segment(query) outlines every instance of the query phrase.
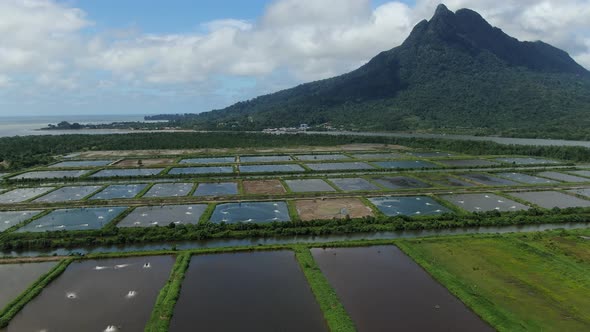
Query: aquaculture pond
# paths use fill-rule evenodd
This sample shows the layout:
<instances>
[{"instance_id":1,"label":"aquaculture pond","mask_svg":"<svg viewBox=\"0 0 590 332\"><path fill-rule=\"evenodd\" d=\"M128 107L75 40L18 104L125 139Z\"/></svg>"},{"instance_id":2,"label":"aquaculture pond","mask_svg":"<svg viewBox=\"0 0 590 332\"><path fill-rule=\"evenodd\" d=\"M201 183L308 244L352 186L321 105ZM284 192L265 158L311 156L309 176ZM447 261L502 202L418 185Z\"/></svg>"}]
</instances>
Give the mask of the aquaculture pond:
<instances>
[{"instance_id":1,"label":"aquaculture pond","mask_svg":"<svg viewBox=\"0 0 590 332\"><path fill-rule=\"evenodd\" d=\"M153 185L143 197L174 197L185 196L189 194L192 189L194 185L193 183L158 183Z\"/></svg>"},{"instance_id":2,"label":"aquaculture pond","mask_svg":"<svg viewBox=\"0 0 590 332\"><path fill-rule=\"evenodd\" d=\"M0 211L0 233L16 225L37 215L43 211Z\"/></svg>"},{"instance_id":3,"label":"aquaculture pond","mask_svg":"<svg viewBox=\"0 0 590 332\"><path fill-rule=\"evenodd\" d=\"M453 157L454 155L455 154L444 152L440 152L436 151L438 152L413 152L409 153L410 155L421 158L430 158L449 157Z\"/></svg>"},{"instance_id":4,"label":"aquaculture pond","mask_svg":"<svg viewBox=\"0 0 590 332\"><path fill-rule=\"evenodd\" d=\"M478 159L463 159L459 160L455 159L451 159L447 160L439 160L437 161L449 167L475 167L490 166L499 165L499 163L488 160Z\"/></svg>"},{"instance_id":5,"label":"aquaculture pond","mask_svg":"<svg viewBox=\"0 0 590 332\"><path fill-rule=\"evenodd\" d=\"M580 170L576 171L569 171L569 173L571 173L575 175L578 175L584 177L590 177L590 171L588 170Z\"/></svg>"},{"instance_id":6,"label":"aquaculture pond","mask_svg":"<svg viewBox=\"0 0 590 332\"><path fill-rule=\"evenodd\" d=\"M74 186L70 187L63 187L49 193L34 200L34 202L59 202L76 201L81 200L102 188L102 186Z\"/></svg>"},{"instance_id":7,"label":"aquaculture pond","mask_svg":"<svg viewBox=\"0 0 590 332\"><path fill-rule=\"evenodd\" d=\"M134 198L147 187L147 184L125 184L123 185L110 185L106 188L93 196L89 199L96 200L122 199L129 198Z\"/></svg>"},{"instance_id":8,"label":"aquaculture pond","mask_svg":"<svg viewBox=\"0 0 590 332\"><path fill-rule=\"evenodd\" d=\"M32 284L56 265L56 262L43 262L41 263L11 264L0 264L0 310L1 310L24 291Z\"/></svg>"},{"instance_id":9,"label":"aquaculture pond","mask_svg":"<svg viewBox=\"0 0 590 332\"><path fill-rule=\"evenodd\" d=\"M359 153L357 154L352 154L353 157L359 159L366 160L370 160L397 159L406 157L402 155L397 153Z\"/></svg>"},{"instance_id":10,"label":"aquaculture pond","mask_svg":"<svg viewBox=\"0 0 590 332\"><path fill-rule=\"evenodd\" d=\"M233 173L233 167L229 166L204 166L202 167L191 167L173 168L167 173L173 175L184 174L226 174Z\"/></svg>"},{"instance_id":11,"label":"aquaculture pond","mask_svg":"<svg viewBox=\"0 0 590 332\"><path fill-rule=\"evenodd\" d=\"M322 313L306 281L293 252L287 251L235 253L193 256L182 286L182 290L174 311L170 326L170 331L193 331L197 326L200 331L255 331L259 332L290 331L328 331Z\"/></svg>"},{"instance_id":12,"label":"aquaculture pond","mask_svg":"<svg viewBox=\"0 0 590 332\"><path fill-rule=\"evenodd\" d=\"M311 154L309 155L300 155L294 156L298 159L304 161L316 161L314 160L320 161L341 160L350 160L351 158L345 155L339 154Z\"/></svg>"},{"instance_id":13,"label":"aquaculture pond","mask_svg":"<svg viewBox=\"0 0 590 332\"><path fill-rule=\"evenodd\" d=\"M437 185L448 187L470 187L475 186L475 184L447 175L431 174L423 173L419 175L419 178L424 179Z\"/></svg>"},{"instance_id":14,"label":"aquaculture pond","mask_svg":"<svg viewBox=\"0 0 590 332\"><path fill-rule=\"evenodd\" d=\"M341 162L339 163L311 163L305 164L307 167L315 171L321 171L342 170L357 170L374 169L374 167L364 162Z\"/></svg>"},{"instance_id":15,"label":"aquaculture pond","mask_svg":"<svg viewBox=\"0 0 590 332\"><path fill-rule=\"evenodd\" d=\"M335 189L322 179L301 179L299 180L285 180L285 182L290 189L294 192L326 192L337 191Z\"/></svg>"},{"instance_id":16,"label":"aquaculture pond","mask_svg":"<svg viewBox=\"0 0 590 332\"><path fill-rule=\"evenodd\" d=\"M272 165L243 165L239 166L240 172L245 173L263 173L284 172L303 172L306 170L299 165L295 164L284 164L278 165L274 164Z\"/></svg>"},{"instance_id":17,"label":"aquaculture pond","mask_svg":"<svg viewBox=\"0 0 590 332\"><path fill-rule=\"evenodd\" d=\"M17 230L17 232L33 232L81 230L86 230L99 229L103 227L128 208L124 207L97 207L95 208L86 208L58 209L53 211L48 214L36 219Z\"/></svg>"},{"instance_id":18,"label":"aquaculture pond","mask_svg":"<svg viewBox=\"0 0 590 332\"><path fill-rule=\"evenodd\" d=\"M552 171L545 171L547 172L543 172L536 174L539 176L565 182L577 183L590 182L590 179L576 176Z\"/></svg>"},{"instance_id":19,"label":"aquaculture pond","mask_svg":"<svg viewBox=\"0 0 590 332\"><path fill-rule=\"evenodd\" d=\"M590 200L581 199L577 197L559 192L551 191L536 191L534 192L526 192L510 193L510 195L532 203L544 208L550 209L556 207L560 208L579 207L590 207Z\"/></svg>"},{"instance_id":20,"label":"aquaculture pond","mask_svg":"<svg viewBox=\"0 0 590 332\"><path fill-rule=\"evenodd\" d=\"M55 189L54 187L39 187L37 188L24 188L16 189L0 194L0 204L4 204L17 203L23 202L48 192Z\"/></svg>"},{"instance_id":21,"label":"aquaculture pond","mask_svg":"<svg viewBox=\"0 0 590 332\"><path fill-rule=\"evenodd\" d=\"M590 188L584 188L582 189L577 189L569 190L567 191L578 195L585 196L590 198Z\"/></svg>"},{"instance_id":22,"label":"aquaculture pond","mask_svg":"<svg viewBox=\"0 0 590 332\"><path fill-rule=\"evenodd\" d=\"M279 201L277 202L253 202L231 203L218 204L215 209L210 219L210 222L217 223L238 223L242 222L247 223L263 223L287 221L291 221L286 202Z\"/></svg>"},{"instance_id":23,"label":"aquaculture pond","mask_svg":"<svg viewBox=\"0 0 590 332\"><path fill-rule=\"evenodd\" d=\"M538 165L549 164L555 164L559 163L558 161L538 158L522 157L513 157L511 158L497 158L494 160L501 162L510 164L521 165L533 165L540 164Z\"/></svg>"},{"instance_id":24,"label":"aquaculture pond","mask_svg":"<svg viewBox=\"0 0 590 332\"><path fill-rule=\"evenodd\" d=\"M240 158L240 162L245 163L267 162L279 162L290 161L294 160L289 156L283 155L275 155L273 156L241 156Z\"/></svg>"},{"instance_id":25,"label":"aquaculture pond","mask_svg":"<svg viewBox=\"0 0 590 332\"><path fill-rule=\"evenodd\" d=\"M80 160L78 161L65 161L54 164L49 166L51 168L62 168L93 167L99 167L108 165L114 162L113 160Z\"/></svg>"},{"instance_id":26,"label":"aquaculture pond","mask_svg":"<svg viewBox=\"0 0 590 332\"><path fill-rule=\"evenodd\" d=\"M71 170L67 171L34 171L25 173L11 177L11 179L47 179L70 178L77 178L88 173L90 170Z\"/></svg>"},{"instance_id":27,"label":"aquaculture pond","mask_svg":"<svg viewBox=\"0 0 590 332\"><path fill-rule=\"evenodd\" d=\"M235 157L208 157L206 158L197 158L185 159L181 160L180 164L218 164L231 163L235 162Z\"/></svg>"},{"instance_id":28,"label":"aquaculture pond","mask_svg":"<svg viewBox=\"0 0 590 332\"><path fill-rule=\"evenodd\" d=\"M369 191L380 190L380 188L372 183L364 179L360 178L332 178L328 180L330 181L337 187L341 190L346 191Z\"/></svg>"},{"instance_id":29,"label":"aquaculture pond","mask_svg":"<svg viewBox=\"0 0 590 332\"><path fill-rule=\"evenodd\" d=\"M466 179L489 186L510 186L519 185L518 183L510 180L501 178L486 174L476 173L472 173L468 174L461 174L460 176Z\"/></svg>"},{"instance_id":30,"label":"aquaculture pond","mask_svg":"<svg viewBox=\"0 0 590 332\"><path fill-rule=\"evenodd\" d=\"M402 160L398 161L392 161L374 162L378 167L390 169L407 169L428 168L436 168L441 167L433 163L425 161L415 160Z\"/></svg>"},{"instance_id":31,"label":"aquaculture pond","mask_svg":"<svg viewBox=\"0 0 590 332\"><path fill-rule=\"evenodd\" d=\"M475 194L465 194L445 195L440 197L465 210L472 212L480 212L496 210L499 211L516 211L529 209L529 207L504 197L489 193Z\"/></svg>"},{"instance_id":32,"label":"aquaculture pond","mask_svg":"<svg viewBox=\"0 0 590 332\"><path fill-rule=\"evenodd\" d=\"M224 183L200 183L195 191L194 196L213 196L234 195L238 195L238 187L237 183L233 182L226 182Z\"/></svg>"},{"instance_id":33,"label":"aquaculture pond","mask_svg":"<svg viewBox=\"0 0 590 332\"><path fill-rule=\"evenodd\" d=\"M299 200L295 201L296 210L302 221L333 219L354 218L361 218L370 216L374 216L372 210L367 206L358 198L332 198L330 199L319 199Z\"/></svg>"},{"instance_id":34,"label":"aquaculture pond","mask_svg":"<svg viewBox=\"0 0 590 332\"><path fill-rule=\"evenodd\" d=\"M139 168L135 169L110 169L102 170L96 173L91 175L90 177L98 178L107 177L130 177L151 176L156 175L160 173L165 169L162 168Z\"/></svg>"},{"instance_id":35,"label":"aquaculture pond","mask_svg":"<svg viewBox=\"0 0 590 332\"><path fill-rule=\"evenodd\" d=\"M548 179L521 173L498 173L499 176L507 178L511 180L523 183L530 184L555 184L560 183L557 181Z\"/></svg>"},{"instance_id":36,"label":"aquaculture pond","mask_svg":"<svg viewBox=\"0 0 590 332\"><path fill-rule=\"evenodd\" d=\"M431 187L431 185L413 178L401 176L397 176L395 177L385 177L373 179L373 181L384 187L388 189L401 189L422 188L426 188Z\"/></svg>"},{"instance_id":37,"label":"aquaculture pond","mask_svg":"<svg viewBox=\"0 0 590 332\"><path fill-rule=\"evenodd\" d=\"M6 328L6 332L35 331L52 331L69 332L92 331L143 331L160 290L167 280L174 261L173 256L149 256L145 257L122 258L99 260L86 260L71 263L63 274L50 284L18 313Z\"/></svg>"},{"instance_id":38,"label":"aquaculture pond","mask_svg":"<svg viewBox=\"0 0 590 332\"><path fill-rule=\"evenodd\" d=\"M116 225L119 227L142 227L167 226L172 223L177 224L197 224L207 207L207 204L198 204L194 205L177 205L155 206L144 206L135 208L130 214L125 217Z\"/></svg>"},{"instance_id":39,"label":"aquaculture pond","mask_svg":"<svg viewBox=\"0 0 590 332\"><path fill-rule=\"evenodd\" d=\"M430 215L434 215L453 212L451 210L443 206L430 197L422 196L410 196L408 197L379 197L369 198L369 201L373 204L384 214L388 216L393 216L404 215L411 216Z\"/></svg>"},{"instance_id":40,"label":"aquaculture pond","mask_svg":"<svg viewBox=\"0 0 590 332\"><path fill-rule=\"evenodd\" d=\"M360 248L329 248L323 249L315 248L311 250L316 261L354 322L358 331L476 331L494 331L490 327L411 259L394 246L376 246Z\"/></svg>"},{"instance_id":41,"label":"aquaculture pond","mask_svg":"<svg viewBox=\"0 0 590 332\"><path fill-rule=\"evenodd\" d=\"M246 194L264 194L269 195L278 194L282 194L286 193L286 190L282 184L279 180L249 180L251 181L245 180L247 181L243 181L243 189Z\"/></svg>"}]
</instances>

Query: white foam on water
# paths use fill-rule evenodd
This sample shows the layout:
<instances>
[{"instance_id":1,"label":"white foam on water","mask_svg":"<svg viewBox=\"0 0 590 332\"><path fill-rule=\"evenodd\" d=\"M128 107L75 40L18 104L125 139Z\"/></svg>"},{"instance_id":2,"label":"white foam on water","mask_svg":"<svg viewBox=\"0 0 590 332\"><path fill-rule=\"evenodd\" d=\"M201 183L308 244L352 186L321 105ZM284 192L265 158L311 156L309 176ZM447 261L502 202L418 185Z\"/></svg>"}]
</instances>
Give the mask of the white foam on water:
<instances>
[{"instance_id":1,"label":"white foam on water","mask_svg":"<svg viewBox=\"0 0 590 332\"><path fill-rule=\"evenodd\" d=\"M129 266L131 264L121 264L119 265L114 265L116 266L113 268L118 269L124 268Z\"/></svg>"},{"instance_id":2,"label":"white foam on water","mask_svg":"<svg viewBox=\"0 0 590 332\"><path fill-rule=\"evenodd\" d=\"M130 299L136 296L137 294L137 292L132 290L133 291L129 291L126 295L125 298Z\"/></svg>"},{"instance_id":3,"label":"white foam on water","mask_svg":"<svg viewBox=\"0 0 590 332\"><path fill-rule=\"evenodd\" d=\"M101 270L106 269L109 267L103 266L97 266L93 269L97 270Z\"/></svg>"},{"instance_id":4,"label":"white foam on water","mask_svg":"<svg viewBox=\"0 0 590 332\"><path fill-rule=\"evenodd\" d=\"M67 294L66 292L66 297L69 299L75 299L77 298L77 294L73 292L68 292Z\"/></svg>"},{"instance_id":5,"label":"white foam on water","mask_svg":"<svg viewBox=\"0 0 590 332\"><path fill-rule=\"evenodd\" d=\"M117 327L113 325L109 325L103 332L115 332L119 331Z\"/></svg>"},{"instance_id":6,"label":"white foam on water","mask_svg":"<svg viewBox=\"0 0 590 332\"><path fill-rule=\"evenodd\" d=\"M147 262L145 264L144 262L143 268L151 268L151 263Z\"/></svg>"}]
</instances>

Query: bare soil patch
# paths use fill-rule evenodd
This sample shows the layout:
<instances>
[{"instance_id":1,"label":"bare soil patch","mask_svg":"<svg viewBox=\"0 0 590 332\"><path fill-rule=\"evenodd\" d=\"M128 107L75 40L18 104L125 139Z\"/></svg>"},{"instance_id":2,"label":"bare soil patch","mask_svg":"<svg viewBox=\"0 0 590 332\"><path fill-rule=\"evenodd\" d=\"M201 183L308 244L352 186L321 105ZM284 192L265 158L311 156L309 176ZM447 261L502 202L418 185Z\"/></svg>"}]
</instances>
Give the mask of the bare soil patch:
<instances>
[{"instance_id":1,"label":"bare soil patch","mask_svg":"<svg viewBox=\"0 0 590 332\"><path fill-rule=\"evenodd\" d=\"M170 165L175 163L176 159L168 158L158 158L154 159L125 159L120 161L115 164L116 166L129 167L151 166L164 165Z\"/></svg>"},{"instance_id":2,"label":"bare soil patch","mask_svg":"<svg viewBox=\"0 0 590 332\"><path fill-rule=\"evenodd\" d=\"M332 219L336 218L341 219L347 216L351 218L361 218L367 216L372 216L373 212L370 208L363 204L361 200L357 198L339 198L337 199L325 199L299 200L295 202L298 213L301 219L305 221L323 219Z\"/></svg>"},{"instance_id":3,"label":"bare soil patch","mask_svg":"<svg viewBox=\"0 0 590 332\"><path fill-rule=\"evenodd\" d=\"M246 194L282 194L286 193L286 191L282 184L279 180L255 180L251 181L244 181L243 184L244 190Z\"/></svg>"}]
</instances>

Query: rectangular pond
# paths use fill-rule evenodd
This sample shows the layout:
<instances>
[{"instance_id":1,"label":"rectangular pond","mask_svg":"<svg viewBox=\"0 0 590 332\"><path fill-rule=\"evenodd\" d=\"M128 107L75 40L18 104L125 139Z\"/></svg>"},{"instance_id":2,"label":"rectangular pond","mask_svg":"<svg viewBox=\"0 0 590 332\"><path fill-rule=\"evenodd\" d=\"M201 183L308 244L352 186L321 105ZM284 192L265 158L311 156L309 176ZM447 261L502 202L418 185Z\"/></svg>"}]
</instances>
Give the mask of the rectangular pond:
<instances>
[{"instance_id":1,"label":"rectangular pond","mask_svg":"<svg viewBox=\"0 0 590 332\"><path fill-rule=\"evenodd\" d=\"M315 171L320 171L343 170L361 170L372 169L376 168L364 162L342 162L340 163L316 163L310 164L312 163L305 164L307 167Z\"/></svg>"},{"instance_id":2,"label":"rectangular pond","mask_svg":"<svg viewBox=\"0 0 590 332\"><path fill-rule=\"evenodd\" d=\"M371 191L380 190L380 188L372 183L362 178L332 178L328 180L331 182L342 191Z\"/></svg>"},{"instance_id":3,"label":"rectangular pond","mask_svg":"<svg viewBox=\"0 0 590 332\"><path fill-rule=\"evenodd\" d=\"M578 195L585 196L589 198L590 198L590 188L585 188L581 189L577 189L569 190L567 191Z\"/></svg>"},{"instance_id":4,"label":"rectangular pond","mask_svg":"<svg viewBox=\"0 0 590 332\"><path fill-rule=\"evenodd\" d=\"M321 311L306 281L293 252L287 251L235 253L209 255L201 255L192 257L170 325L170 331L194 331L197 326L199 330L211 332L220 331L292 332L307 331L328 331Z\"/></svg>"},{"instance_id":5,"label":"rectangular pond","mask_svg":"<svg viewBox=\"0 0 590 332\"><path fill-rule=\"evenodd\" d=\"M16 189L0 194L0 204L4 204L17 203L23 202L48 192L55 189L54 187L39 187L37 188L22 188Z\"/></svg>"},{"instance_id":6,"label":"rectangular pond","mask_svg":"<svg viewBox=\"0 0 590 332\"><path fill-rule=\"evenodd\" d=\"M151 313L160 290L168 279L174 260L173 256L150 256L146 257L123 258L99 260L87 260L71 263L64 273L50 284L18 313L7 327L6 332L21 331L49 331L70 332L93 331L143 331Z\"/></svg>"},{"instance_id":7,"label":"rectangular pond","mask_svg":"<svg viewBox=\"0 0 590 332\"><path fill-rule=\"evenodd\" d=\"M510 195L532 203L544 208L550 209L556 207L560 208L581 207L590 207L590 201L566 194L560 192L550 191L537 191L535 192L528 192L510 193Z\"/></svg>"},{"instance_id":8,"label":"rectangular pond","mask_svg":"<svg viewBox=\"0 0 590 332\"><path fill-rule=\"evenodd\" d=\"M303 172L306 170L299 165L295 164L284 164L278 165L275 164L271 165L239 165L239 169L241 173L268 173L281 172L285 173L294 172Z\"/></svg>"},{"instance_id":9,"label":"rectangular pond","mask_svg":"<svg viewBox=\"0 0 590 332\"><path fill-rule=\"evenodd\" d=\"M285 188L279 180L249 180L251 181L245 180L247 181L243 181L243 189L246 194L259 194L274 195L287 193L286 192Z\"/></svg>"},{"instance_id":10,"label":"rectangular pond","mask_svg":"<svg viewBox=\"0 0 590 332\"><path fill-rule=\"evenodd\" d=\"M539 158L525 157L510 157L508 158L497 158L494 160L504 163L512 164L517 165L536 165L553 164L557 164L560 162L553 160Z\"/></svg>"},{"instance_id":11,"label":"rectangular pond","mask_svg":"<svg viewBox=\"0 0 590 332\"><path fill-rule=\"evenodd\" d=\"M293 160L290 156L286 155L273 155L271 156L241 156L240 158L240 162L244 163L271 162L278 162L291 161Z\"/></svg>"},{"instance_id":12,"label":"rectangular pond","mask_svg":"<svg viewBox=\"0 0 590 332\"><path fill-rule=\"evenodd\" d=\"M562 173L553 171L547 171L545 172L537 173L537 175L543 177L551 179L565 182L576 183L590 182L590 179L572 175Z\"/></svg>"},{"instance_id":13,"label":"rectangular pond","mask_svg":"<svg viewBox=\"0 0 590 332\"><path fill-rule=\"evenodd\" d=\"M335 189L322 179L299 179L297 180L285 180L285 182L290 189L294 192L332 192L337 190Z\"/></svg>"},{"instance_id":14,"label":"rectangular pond","mask_svg":"<svg viewBox=\"0 0 590 332\"><path fill-rule=\"evenodd\" d=\"M287 221L291 221L286 203L281 201L275 202L251 202L229 203L218 204L215 209L209 221L215 223L263 223Z\"/></svg>"},{"instance_id":15,"label":"rectangular pond","mask_svg":"<svg viewBox=\"0 0 590 332\"><path fill-rule=\"evenodd\" d=\"M222 183L200 183L194 193L194 196L215 196L234 195L238 195L238 187L237 183L233 182L226 182Z\"/></svg>"},{"instance_id":16,"label":"rectangular pond","mask_svg":"<svg viewBox=\"0 0 590 332\"><path fill-rule=\"evenodd\" d=\"M588 170L580 170L576 171L569 171L567 172L575 175L585 177L589 177L590 179L590 171Z\"/></svg>"},{"instance_id":17,"label":"rectangular pond","mask_svg":"<svg viewBox=\"0 0 590 332\"><path fill-rule=\"evenodd\" d=\"M475 184L468 182L464 180L458 179L452 176L444 174L431 174L423 173L419 174L419 178L424 179L437 185L445 187L470 187L475 186Z\"/></svg>"},{"instance_id":18,"label":"rectangular pond","mask_svg":"<svg viewBox=\"0 0 590 332\"><path fill-rule=\"evenodd\" d=\"M395 159L399 159L404 157L404 156L398 153L358 153L356 154L352 154L353 157L357 159L366 160L380 160Z\"/></svg>"},{"instance_id":19,"label":"rectangular pond","mask_svg":"<svg viewBox=\"0 0 590 332\"><path fill-rule=\"evenodd\" d=\"M197 224L207 207L207 204L197 204L195 205L177 205L155 206L144 206L135 208L133 211L117 224L117 227L143 227L166 226L172 223L177 224Z\"/></svg>"},{"instance_id":20,"label":"rectangular pond","mask_svg":"<svg viewBox=\"0 0 590 332\"><path fill-rule=\"evenodd\" d=\"M0 211L0 233L16 225L37 215L43 211ZM1 304L0 308L2 308Z\"/></svg>"},{"instance_id":21,"label":"rectangular pond","mask_svg":"<svg viewBox=\"0 0 590 332\"><path fill-rule=\"evenodd\" d=\"M235 162L235 157L205 157L203 158L197 158L185 159L181 160L180 164L218 164L231 163Z\"/></svg>"},{"instance_id":22,"label":"rectangular pond","mask_svg":"<svg viewBox=\"0 0 590 332\"><path fill-rule=\"evenodd\" d=\"M79 201L91 194L102 188L102 186L74 186L70 187L63 187L49 193L34 200L34 202L43 202L45 203L56 202Z\"/></svg>"},{"instance_id":23,"label":"rectangular pond","mask_svg":"<svg viewBox=\"0 0 590 332\"><path fill-rule=\"evenodd\" d=\"M51 168L73 168L94 167L99 167L108 165L114 162L113 160L80 160L78 161L65 161L54 164L49 166Z\"/></svg>"},{"instance_id":24,"label":"rectangular pond","mask_svg":"<svg viewBox=\"0 0 590 332\"><path fill-rule=\"evenodd\" d=\"M342 160L350 160L351 158L345 155L339 154L310 154L308 155L298 155L294 156L299 160L306 161L323 161Z\"/></svg>"},{"instance_id":25,"label":"rectangular pond","mask_svg":"<svg viewBox=\"0 0 590 332\"><path fill-rule=\"evenodd\" d=\"M155 197L176 197L187 196L193 188L194 184L192 183L157 183L153 185L143 197L148 197L146 198Z\"/></svg>"},{"instance_id":26,"label":"rectangular pond","mask_svg":"<svg viewBox=\"0 0 590 332\"><path fill-rule=\"evenodd\" d=\"M71 178L77 178L87 174L90 170L71 170L67 171L34 171L25 173L11 177L11 179L48 179Z\"/></svg>"},{"instance_id":27,"label":"rectangular pond","mask_svg":"<svg viewBox=\"0 0 590 332\"><path fill-rule=\"evenodd\" d=\"M480 159L463 159L459 160L455 159L451 159L447 160L439 160L437 161L449 167L475 167L490 166L499 165L499 163L493 161Z\"/></svg>"},{"instance_id":28,"label":"rectangular pond","mask_svg":"<svg viewBox=\"0 0 590 332\"><path fill-rule=\"evenodd\" d=\"M490 327L411 259L395 246L376 246L359 248L315 248L311 250L314 258L354 322L358 331L494 331Z\"/></svg>"},{"instance_id":29,"label":"rectangular pond","mask_svg":"<svg viewBox=\"0 0 590 332\"><path fill-rule=\"evenodd\" d=\"M135 177L148 176L152 176L156 175L160 173L165 169L161 168L138 168L136 169L110 169L102 170L96 173L91 175L90 177L98 178L115 177Z\"/></svg>"},{"instance_id":30,"label":"rectangular pond","mask_svg":"<svg viewBox=\"0 0 590 332\"><path fill-rule=\"evenodd\" d=\"M469 180L488 186L511 186L518 185L518 183L510 180L497 177L488 174L478 173L471 173L467 174L461 174L460 176Z\"/></svg>"},{"instance_id":31,"label":"rectangular pond","mask_svg":"<svg viewBox=\"0 0 590 332\"><path fill-rule=\"evenodd\" d=\"M377 197L369 198L369 201L373 204L384 214L388 216L395 216L402 215L410 216L435 215L452 212L451 210L443 206L430 197L424 196L410 196L408 197Z\"/></svg>"},{"instance_id":32,"label":"rectangular pond","mask_svg":"<svg viewBox=\"0 0 590 332\"><path fill-rule=\"evenodd\" d=\"M97 207L95 208L85 208L57 209L44 216L34 220L26 225L18 229L17 232L34 232L57 231L84 230L95 230L103 227L128 208L124 207Z\"/></svg>"},{"instance_id":33,"label":"rectangular pond","mask_svg":"<svg viewBox=\"0 0 590 332\"><path fill-rule=\"evenodd\" d=\"M121 185L110 185L106 188L100 192L99 192L90 198L92 200L100 200L121 199L134 198L147 187L147 184L125 184Z\"/></svg>"},{"instance_id":34,"label":"rectangular pond","mask_svg":"<svg viewBox=\"0 0 590 332\"><path fill-rule=\"evenodd\" d=\"M437 158L448 157L452 157L456 154L446 152L434 151L427 151L425 152L410 152L409 154L416 157L423 158Z\"/></svg>"},{"instance_id":35,"label":"rectangular pond","mask_svg":"<svg viewBox=\"0 0 590 332\"><path fill-rule=\"evenodd\" d=\"M233 167L229 166L204 166L202 167L191 167L173 168L167 173L171 175L186 174L228 174L233 173Z\"/></svg>"},{"instance_id":36,"label":"rectangular pond","mask_svg":"<svg viewBox=\"0 0 590 332\"><path fill-rule=\"evenodd\" d=\"M320 220L341 219L348 218L361 218L370 216L374 216L372 210L367 206L358 198L335 198L331 199L321 199L299 200L295 201L297 212L302 221Z\"/></svg>"},{"instance_id":37,"label":"rectangular pond","mask_svg":"<svg viewBox=\"0 0 590 332\"><path fill-rule=\"evenodd\" d=\"M555 184L560 183L557 181L538 177L526 174L520 173L509 172L507 173L498 173L499 176L515 181L528 184Z\"/></svg>"},{"instance_id":38,"label":"rectangular pond","mask_svg":"<svg viewBox=\"0 0 590 332\"><path fill-rule=\"evenodd\" d=\"M428 188L432 186L426 183L410 177L400 176L396 176L394 177L387 177L377 178L373 179L373 181L384 187L388 189L403 189L424 188Z\"/></svg>"},{"instance_id":39,"label":"rectangular pond","mask_svg":"<svg viewBox=\"0 0 590 332\"><path fill-rule=\"evenodd\" d=\"M476 193L472 194L466 194L444 195L440 197L463 209L472 212L481 212L497 210L498 211L516 211L529 209L529 207L512 200L490 193Z\"/></svg>"},{"instance_id":40,"label":"rectangular pond","mask_svg":"<svg viewBox=\"0 0 590 332\"><path fill-rule=\"evenodd\" d=\"M0 310L21 294L25 290L42 276L50 271L58 262L43 262L41 263L11 264L0 264Z\"/></svg>"},{"instance_id":41,"label":"rectangular pond","mask_svg":"<svg viewBox=\"0 0 590 332\"><path fill-rule=\"evenodd\" d=\"M373 163L379 167L389 169L409 169L430 168L439 168L440 166L430 162L418 160L401 160L399 161L393 161L375 162Z\"/></svg>"}]
</instances>

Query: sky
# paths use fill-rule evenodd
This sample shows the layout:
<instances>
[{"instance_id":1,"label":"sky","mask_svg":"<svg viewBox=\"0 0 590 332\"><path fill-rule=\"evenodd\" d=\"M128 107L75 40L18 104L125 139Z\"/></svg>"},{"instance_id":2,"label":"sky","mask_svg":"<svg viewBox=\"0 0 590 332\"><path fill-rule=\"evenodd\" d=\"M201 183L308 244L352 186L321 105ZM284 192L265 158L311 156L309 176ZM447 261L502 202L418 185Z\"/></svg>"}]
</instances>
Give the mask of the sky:
<instances>
[{"instance_id":1,"label":"sky","mask_svg":"<svg viewBox=\"0 0 590 332\"><path fill-rule=\"evenodd\" d=\"M406 38L414 25L423 19L430 19L440 1L426 0L389 1L385 0L153 0L0 0L0 116L16 116L116 114L196 113L225 107L233 103L294 86L305 82L327 78L355 69L380 52L397 46ZM452 10L469 8L477 11L492 24L521 40L542 40L565 50L583 66L590 69L590 0L449 0L444 3Z\"/></svg>"}]
</instances>

